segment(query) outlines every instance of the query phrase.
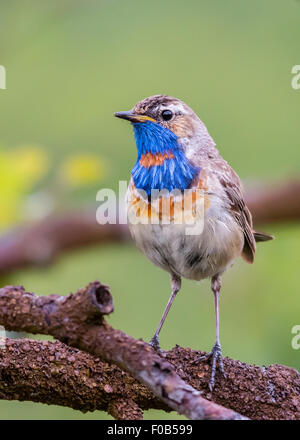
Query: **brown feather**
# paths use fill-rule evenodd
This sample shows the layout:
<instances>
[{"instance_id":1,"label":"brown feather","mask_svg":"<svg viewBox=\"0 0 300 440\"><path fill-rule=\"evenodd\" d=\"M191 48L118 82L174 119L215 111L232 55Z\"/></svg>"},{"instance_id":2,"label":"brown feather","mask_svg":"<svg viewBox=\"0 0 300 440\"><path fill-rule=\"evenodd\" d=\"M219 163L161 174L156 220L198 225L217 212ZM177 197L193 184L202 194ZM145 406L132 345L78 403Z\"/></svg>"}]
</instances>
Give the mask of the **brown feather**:
<instances>
[{"instance_id":1,"label":"brown feather","mask_svg":"<svg viewBox=\"0 0 300 440\"><path fill-rule=\"evenodd\" d=\"M273 235L267 234L262 232L254 231L253 231L256 242L262 242L272 240L275 238Z\"/></svg>"},{"instance_id":2,"label":"brown feather","mask_svg":"<svg viewBox=\"0 0 300 440\"><path fill-rule=\"evenodd\" d=\"M242 252L242 258L249 263L253 263L256 250L256 243L252 227L252 217L250 212L244 201L240 182L238 177L232 169L232 179L229 181L222 178L221 182L225 190L230 202L232 212L235 218L241 227L243 231L244 235L244 246Z\"/></svg>"}]
</instances>

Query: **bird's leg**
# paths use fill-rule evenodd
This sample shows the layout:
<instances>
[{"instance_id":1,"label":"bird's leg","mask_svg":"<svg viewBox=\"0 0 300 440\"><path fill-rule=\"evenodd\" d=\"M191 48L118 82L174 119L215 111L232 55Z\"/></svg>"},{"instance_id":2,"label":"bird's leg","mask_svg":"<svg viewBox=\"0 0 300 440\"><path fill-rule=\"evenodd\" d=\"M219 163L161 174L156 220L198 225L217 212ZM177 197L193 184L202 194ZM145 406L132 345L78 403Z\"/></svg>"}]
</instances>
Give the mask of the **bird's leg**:
<instances>
[{"instance_id":1,"label":"bird's leg","mask_svg":"<svg viewBox=\"0 0 300 440\"><path fill-rule=\"evenodd\" d=\"M221 287L221 276L217 275L212 278L211 285L212 290L214 295L215 313L216 336L215 343L212 349L212 351L204 356L202 356L195 361L199 361L212 359L212 368L211 377L209 383L209 387L212 392L215 382L215 377L217 366L219 366L219 368L224 377L226 377L225 375L221 348L219 334L219 295Z\"/></svg>"},{"instance_id":2,"label":"bird's leg","mask_svg":"<svg viewBox=\"0 0 300 440\"><path fill-rule=\"evenodd\" d=\"M178 276L172 273L171 278L171 288L172 290L171 295L167 304L155 333L150 342L150 344L154 349L159 350L160 350L159 343L159 334L166 318L168 313L175 298L181 287L181 278Z\"/></svg>"}]
</instances>

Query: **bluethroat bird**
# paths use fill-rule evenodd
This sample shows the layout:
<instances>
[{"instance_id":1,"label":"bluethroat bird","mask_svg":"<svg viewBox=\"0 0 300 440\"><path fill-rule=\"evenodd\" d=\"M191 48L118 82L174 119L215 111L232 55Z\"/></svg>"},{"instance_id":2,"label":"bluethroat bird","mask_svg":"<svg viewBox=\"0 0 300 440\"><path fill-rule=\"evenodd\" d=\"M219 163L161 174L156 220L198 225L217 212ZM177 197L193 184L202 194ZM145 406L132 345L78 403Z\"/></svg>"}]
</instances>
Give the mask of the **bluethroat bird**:
<instances>
[{"instance_id":1,"label":"bluethroat bird","mask_svg":"<svg viewBox=\"0 0 300 440\"><path fill-rule=\"evenodd\" d=\"M150 343L155 349L159 350L159 334L172 304L181 287L181 277L193 280L211 279L211 288L214 295L216 334L215 343L211 352L197 360L212 359L212 370L209 386L212 391L214 385L217 366L225 376L219 334L219 297L222 275L240 254L248 263L253 263L256 249L256 242L269 240L274 237L253 230L251 214L244 201L240 178L220 155L212 138L209 134L206 127L190 107L178 99L165 95L155 95L138 102L132 110L114 113L118 117L132 122L137 147L138 157L132 170L127 195L128 205L142 221L129 221L130 231L139 249L155 264L169 273L171 280L171 295L155 333ZM199 198L202 202L203 221L199 234L186 234L186 220L190 214L195 216L195 207ZM165 221L162 205L167 201L170 206L168 213L170 221ZM192 191L192 199L185 196L180 200L178 194L185 194L186 190ZM184 217L181 223L177 220L184 210ZM159 196L153 196L154 191L159 191Z\"/></svg>"}]
</instances>

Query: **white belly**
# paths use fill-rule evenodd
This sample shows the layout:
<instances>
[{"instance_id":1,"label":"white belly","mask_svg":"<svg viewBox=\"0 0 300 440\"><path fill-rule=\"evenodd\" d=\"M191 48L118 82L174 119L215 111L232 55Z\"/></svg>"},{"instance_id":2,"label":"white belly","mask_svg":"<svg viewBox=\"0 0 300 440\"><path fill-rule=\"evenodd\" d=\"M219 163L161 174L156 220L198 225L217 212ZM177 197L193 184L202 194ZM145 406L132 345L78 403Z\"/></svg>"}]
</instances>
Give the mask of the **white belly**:
<instances>
[{"instance_id":1,"label":"white belly","mask_svg":"<svg viewBox=\"0 0 300 440\"><path fill-rule=\"evenodd\" d=\"M129 225L133 237L139 249L156 265L167 271L189 279L200 280L224 272L233 261L237 257L241 254L244 242L243 234L240 228L229 213L225 211L221 216L211 216L208 210L204 223L203 233L196 235L186 235L186 225L168 224L143 224Z\"/></svg>"}]
</instances>

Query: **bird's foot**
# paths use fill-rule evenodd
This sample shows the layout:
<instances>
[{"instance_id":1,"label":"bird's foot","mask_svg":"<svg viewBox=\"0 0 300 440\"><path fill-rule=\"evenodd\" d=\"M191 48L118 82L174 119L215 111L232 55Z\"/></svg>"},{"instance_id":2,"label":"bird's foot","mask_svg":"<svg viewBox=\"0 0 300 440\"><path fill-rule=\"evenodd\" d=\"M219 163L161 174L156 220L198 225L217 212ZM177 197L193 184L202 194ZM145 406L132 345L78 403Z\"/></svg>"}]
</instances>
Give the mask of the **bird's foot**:
<instances>
[{"instance_id":1,"label":"bird's foot","mask_svg":"<svg viewBox=\"0 0 300 440\"><path fill-rule=\"evenodd\" d=\"M226 378L226 375L224 369L222 353L221 347L219 343L215 343L215 344L212 349L212 351L203 356L201 356L194 361L197 362L207 361L211 359L212 359L212 370L210 380L208 385L211 392L212 392L215 384L215 376L217 368L218 366L218 368L224 377Z\"/></svg>"},{"instance_id":2,"label":"bird's foot","mask_svg":"<svg viewBox=\"0 0 300 440\"><path fill-rule=\"evenodd\" d=\"M157 335L154 335L150 341L150 345L151 345L153 349L159 353L163 352L162 351L159 344L159 340Z\"/></svg>"}]
</instances>

